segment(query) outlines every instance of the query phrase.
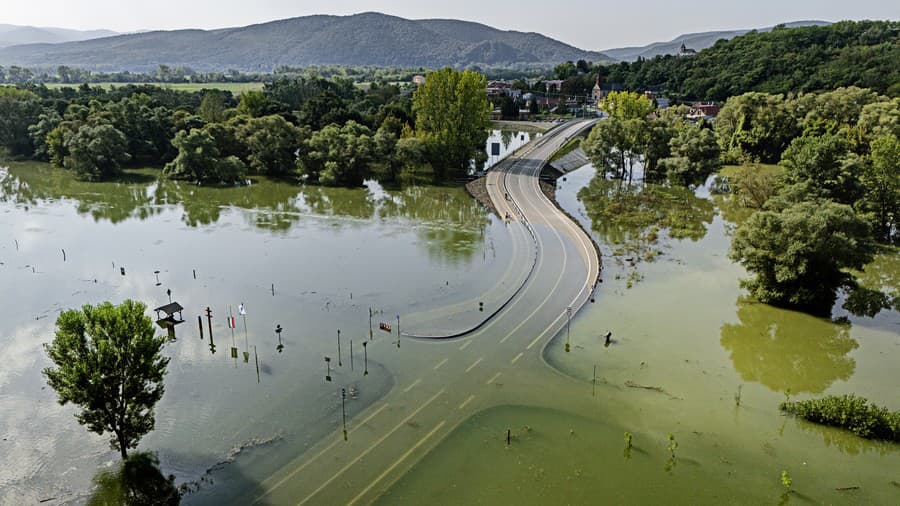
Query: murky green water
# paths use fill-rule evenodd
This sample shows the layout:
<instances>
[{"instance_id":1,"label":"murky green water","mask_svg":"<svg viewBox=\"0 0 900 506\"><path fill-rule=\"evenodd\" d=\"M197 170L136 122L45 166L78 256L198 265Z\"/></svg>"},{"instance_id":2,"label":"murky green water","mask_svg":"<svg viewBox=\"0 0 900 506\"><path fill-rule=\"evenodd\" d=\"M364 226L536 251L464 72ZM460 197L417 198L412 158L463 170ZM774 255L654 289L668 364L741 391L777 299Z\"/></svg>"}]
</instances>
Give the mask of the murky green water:
<instances>
[{"instance_id":1,"label":"murky green water","mask_svg":"<svg viewBox=\"0 0 900 506\"><path fill-rule=\"evenodd\" d=\"M104 441L76 424L71 406L59 407L39 372L48 365L40 344L50 340L59 310L109 299L138 298L153 306L168 302L167 289L187 310L176 341L165 350L173 357L154 432L146 437L141 448L158 451L163 472L176 474L177 483L201 481L201 491L186 498L189 503L222 503L236 491L248 498L263 479L340 425L339 386L352 388L347 407L350 418L394 386L394 346L377 331L368 352L368 376L362 376L360 341L368 337L368 308L375 308L375 323L467 300L490 289L504 271L511 246L504 226L458 188L424 187L345 189L308 188L260 179L248 187L212 188L157 180L156 170L135 171L125 183L78 183L67 173L41 165L16 164L0 171L0 302L6 309L0 335L0 503L81 502L95 474L119 460ZM783 499L780 472L787 469L795 481L789 502L895 504L900 496L900 453L897 448L781 416L776 407L788 388L798 397L850 391L897 410L900 314L886 310L871 318L856 317L839 308L834 315L849 317L845 325L745 301L736 281L745 273L726 258L731 227L721 201L679 192L660 192L651 197L671 204L663 214L629 205L639 229L590 222L602 213L577 199L580 188L609 193L587 167L560 181L559 201L594 232L604 254L604 280L596 300L573 320L570 354L555 343L544 350L548 365L532 372L543 388L528 391L513 405L490 408L462 424L381 498L387 504L777 503ZM861 276L870 289L897 289L900 255L882 255ZM214 309L214 342L198 336L196 318L207 305ZM325 383L325 355L337 359L336 330L342 329L342 366L331 371L335 381ZM248 310L246 333L241 320L233 335L224 318L242 302ZM635 434L630 459L623 455L625 430ZM666 447L670 432L678 442L674 467ZM350 339L356 341L354 370L348 368ZM604 348L599 335L612 330L614 345ZM505 449L505 428L512 428L512 448ZM524 140L510 134L507 152ZM282 352L273 328L282 324ZM550 365L578 381L561 380Z\"/></svg>"},{"instance_id":2,"label":"murky green water","mask_svg":"<svg viewBox=\"0 0 900 506\"><path fill-rule=\"evenodd\" d=\"M7 309L0 334L0 454L0 503L81 502L95 473L116 463L119 457L108 449L105 437L89 434L73 420L73 406L59 407L39 372L49 364L40 344L51 340L56 316L61 310L104 300L140 299L152 307L168 303L167 289L185 308L185 323L177 327L178 340L165 348L171 359L164 398L157 408L156 429L143 440L141 448L158 452L164 474L175 473L178 483L202 480L202 495L215 489L219 503L229 487L251 490L259 479L335 429L340 419L340 386L350 389L346 410L350 418L393 386L393 374L382 365L382 358L395 348L377 331L377 323L451 304L486 291L504 269L510 246L505 227L458 187L415 186L389 190L373 183L363 190L304 187L257 178L249 187L213 188L158 180L158 170L139 170L117 183L79 183L66 172L38 164L15 164L0 170L0 304ZM197 318L208 305L213 311L213 341L199 336ZM375 341L368 348L368 374L363 382L365 364L361 342L369 337L369 307L374 309ZM234 332L227 328L225 317L243 303L249 313ZM343 363L332 371L334 382L325 382L325 355ZM251 463L256 476L242 479L240 463ZM336 332L342 330L342 357L337 356ZM284 328L280 350L275 324ZM353 371L350 362L350 341L355 341ZM223 468L240 469L222 480Z\"/></svg>"},{"instance_id":3,"label":"murky green water","mask_svg":"<svg viewBox=\"0 0 900 506\"><path fill-rule=\"evenodd\" d=\"M560 337L544 350L547 364L579 380L581 387L549 379L526 405L500 406L486 410L463 424L383 495L383 504L776 504L897 504L900 499L900 445L863 440L849 433L782 416L776 407L789 389L795 398L852 392L893 409L899 409L900 312L886 310L871 318L854 316L837 305L834 317L847 316L848 325L747 301L737 281L747 273L726 258L733 224L722 218L721 203L702 191L695 195L659 189L653 202L670 202L662 209L643 208L644 199L632 195L600 204L590 198L614 193L616 184L593 180L594 170L587 166L559 181L558 200L591 231L603 251L604 271L596 302L572 320L572 353L566 353ZM869 288L896 290L900 265L896 252L879 256L860 278ZM625 214L626 226L591 221L607 213ZM787 496L779 478L783 469L793 478L793 491ZM674 467L669 465L668 434L678 442ZM624 457L624 432L633 432L635 449ZM508 450L504 441L507 427L517 436ZM602 334L613 332L613 345L604 347ZM655 242L646 237L658 227Z\"/></svg>"}]
</instances>

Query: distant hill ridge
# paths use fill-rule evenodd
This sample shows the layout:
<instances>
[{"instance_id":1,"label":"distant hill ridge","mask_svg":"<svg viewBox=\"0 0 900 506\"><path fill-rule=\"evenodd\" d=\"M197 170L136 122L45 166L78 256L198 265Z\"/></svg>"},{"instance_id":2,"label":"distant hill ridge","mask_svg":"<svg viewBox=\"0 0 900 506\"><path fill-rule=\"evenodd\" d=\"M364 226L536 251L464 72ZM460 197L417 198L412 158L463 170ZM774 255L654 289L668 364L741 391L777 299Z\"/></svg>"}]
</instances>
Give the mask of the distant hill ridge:
<instances>
[{"instance_id":1,"label":"distant hill ridge","mask_svg":"<svg viewBox=\"0 0 900 506\"><path fill-rule=\"evenodd\" d=\"M682 44L691 49L698 51L711 47L717 41L723 39L729 40L735 37L747 34L754 29L742 29L738 30L715 31L687 34L681 35L670 41L664 42L656 42L645 46L617 48L601 51L606 55L617 60L626 61L633 61L640 57L647 59L661 55L678 54ZM810 20L808 21L799 21L783 24L787 28L794 28L808 26L827 26L833 23L822 21ZM755 29L759 32L770 32L774 27Z\"/></svg>"},{"instance_id":2,"label":"distant hill ridge","mask_svg":"<svg viewBox=\"0 0 900 506\"><path fill-rule=\"evenodd\" d=\"M105 30L90 30L86 31L49 27L40 27L0 24L0 48L16 45L42 43L59 43L92 39L117 35L115 31Z\"/></svg>"},{"instance_id":3,"label":"distant hill ridge","mask_svg":"<svg viewBox=\"0 0 900 506\"><path fill-rule=\"evenodd\" d=\"M0 65L19 65L33 67L73 66L104 71L147 71L156 69L159 65L184 66L203 71L234 69L248 71L271 71L281 65L321 65L325 64L434 67L479 65L494 66L535 65L554 65L567 60L610 61L608 57L600 53L580 49L540 34L501 30L474 22L441 19L413 20L370 12L348 16L315 15L275 21L242 27L213 30L155 31L58 44L28 44L0 49Z\"/></svg>"}]
</instances>

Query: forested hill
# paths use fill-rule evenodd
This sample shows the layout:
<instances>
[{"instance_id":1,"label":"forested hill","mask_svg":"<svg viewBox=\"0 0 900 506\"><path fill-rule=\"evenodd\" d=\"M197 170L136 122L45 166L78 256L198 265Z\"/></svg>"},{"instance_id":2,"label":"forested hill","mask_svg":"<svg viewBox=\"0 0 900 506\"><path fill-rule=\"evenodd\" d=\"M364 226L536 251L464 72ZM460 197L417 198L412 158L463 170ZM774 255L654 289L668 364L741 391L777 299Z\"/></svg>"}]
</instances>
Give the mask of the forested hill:
<instances>
[{"instance_id":1,"label":"forested hill","mask_svg":"<svg viewBox=\"0 0 900 506\"><path fill-rule=\"evenodd\" d=\"M827 26L811 26L787 29L777 28L767 33L751 33L728 40L720 40L711 47L689 57L666 56L598 68L605 81L623 83L626 88L642 91L652 86L661 86L666 92L679 98L721 100L750 91L780 93L828 90L851 85L870 89L891 96L900 96L900 21L864 21L860 22L842 22Z\"/></svg>"},{"instance_id":2,"label":"forested hill","mask_svg":"<svg viewBox=\"0 0 900 506\"><path fill-rule=\"evenodd\" d=\"M607 61L607 57L599 53L582 50L539 34L500 30L477 23L453 20L410 20L378 13L365 13L349 16L307 16L242 27L209 31L199 30L158 31L63 44L33 44L0 49L0 65L18 65L30 67L52 67L63 65L106 71L153 71L160 65L183 66L198 70L218 70L271 71L280 66L319 65L323 64L433 67L478 65L499 66L553 64L568 60Z\"/></svg>"},{"instance_id":3,"label":"forested hill","mask_svg":"<svg viewBox=\"0 0 900 506\"><path fill-rule=\"evenodd\" d=\"M721 39L730 39L754 31L750 29L742 29L684 34L666 42L656 42L640 47L628 47L602 50L603 54L615 59L623 61L633 61L639 58L651 58L657 56L678 54L682 45L697 51L710 47ZM791 28L807 26L828 26L830 22L820 21L797 21L783 24L786 28ZM766 27L755 31L764 32L771 31L774 27Z\"/></svg>"}]
</instances>

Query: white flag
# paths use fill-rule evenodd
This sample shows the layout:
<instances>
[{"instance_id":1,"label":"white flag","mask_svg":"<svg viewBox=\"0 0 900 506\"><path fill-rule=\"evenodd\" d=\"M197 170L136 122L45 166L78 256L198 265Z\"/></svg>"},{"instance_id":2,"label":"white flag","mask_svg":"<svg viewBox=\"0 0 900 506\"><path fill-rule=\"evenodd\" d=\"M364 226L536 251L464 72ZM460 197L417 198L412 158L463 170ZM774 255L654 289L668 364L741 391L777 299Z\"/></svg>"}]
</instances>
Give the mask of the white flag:
<instances>
[{"instance_id":1,"label":"white flag","mask_svg":"<svg viewBox=\"0 0 900 506\"><path fill-rule=\"evenodd\" d=\"M238 308L238 311L240 315L245 316L246 314L246 312L244 308L243 303L241 303Z\"/></svg>"}]
</instances>

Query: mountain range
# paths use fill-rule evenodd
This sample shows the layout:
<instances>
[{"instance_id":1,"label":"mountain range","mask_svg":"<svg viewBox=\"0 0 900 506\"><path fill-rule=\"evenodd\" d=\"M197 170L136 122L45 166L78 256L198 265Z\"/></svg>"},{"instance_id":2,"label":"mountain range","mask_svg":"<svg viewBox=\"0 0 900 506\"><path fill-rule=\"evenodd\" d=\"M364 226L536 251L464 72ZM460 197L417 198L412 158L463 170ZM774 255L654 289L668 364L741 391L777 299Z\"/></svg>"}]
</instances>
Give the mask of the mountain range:
<instances>
[{"instance_id":1,"label":"mountain range","mask_svg":"<svg viewBox=\"0 0 900 506\"><path fill-rule=\"evenodd\" d=\"M441 19L411 20L379 13L370 12L346 16L318 15L293 18L240 27L211 30L192 29L121 34L108 30L81 31L57 28L43 28L0 24L0 64L48 68L65 65L93 70L145 72L156 70L159 65L181 66L203 71L239 70L269 72L280 66L330 65L354 65L431 67L452 66L462 67L475 65L501 67L526 66L552 66L565 61L582 59L595 62L626 61L678 53L682 45L698 51L710 47L721 39L729 39L748 33L750 29L685 34L667 42L656 42L645 46L616 48L599 52L580 49L540 34L501 30L475 22ZM800 21L784 24L788 28L831 24L823 21ZM772 26L757 31L771 31Z\"/></svg>"},{"instance_id":2,"label":"mountain range","mask_svg":"<svg viewBox=\"0 0 900 506\"><path fill-rule=\"evenodd\" d=\"M499 30L479 23L442 19L410 20L378 13L363 13L349 16L318 15L294 18L241 27L215 30L197 30L154 31L57 44L28 44L0 49L0 65L18 65L36 67L74 66L93 70L138 72L155 70L160 64L189 67L196 70L222 70L231 69L269 72L280 66L326 65L422 66L427 67L482 65L486 66L553 65L568 60L610 61L601 53L583 50L537 33Z\"/></svg>"},{"instance_id":3,"label":"mountain range","mask_svg":"<svg viewBox=\"0 0 900 506\"><path fill-rule=\"evenodd\" d=\"M117 35L117 33L109 30L91 30L87 31L59 28L24 26L5 24L0 24L0 48L17 45L27 44L48 43L52 44L92 39Z\"/></svg>"},{"instance_id":4,"label":"mountain range","mask_svg":"<svg viewBox=\"0 0 900 506\"><path fill-rule=\"evenodd\" d=\"M635 61L638 57L648 59L659 55L678 54L682 45L697 51L711 47L717 41L723 39L729 39L749 33L752 29L741 29L743 30L715 31L687 34L682 35L668 42L656 42L645 46L608 49L601 52L614 59L622 61ZM786 28L793 28L807 26L826 26L832 23L821 21L798 21L784 24ZM767 27L755 30L761 32L769 32L775 27Z\"/></svg>"}]
</instances>

